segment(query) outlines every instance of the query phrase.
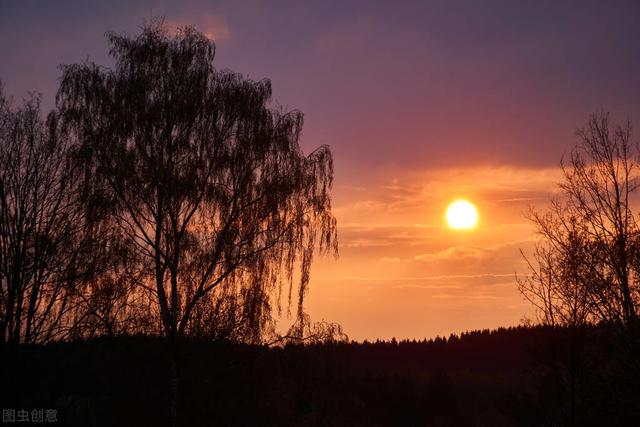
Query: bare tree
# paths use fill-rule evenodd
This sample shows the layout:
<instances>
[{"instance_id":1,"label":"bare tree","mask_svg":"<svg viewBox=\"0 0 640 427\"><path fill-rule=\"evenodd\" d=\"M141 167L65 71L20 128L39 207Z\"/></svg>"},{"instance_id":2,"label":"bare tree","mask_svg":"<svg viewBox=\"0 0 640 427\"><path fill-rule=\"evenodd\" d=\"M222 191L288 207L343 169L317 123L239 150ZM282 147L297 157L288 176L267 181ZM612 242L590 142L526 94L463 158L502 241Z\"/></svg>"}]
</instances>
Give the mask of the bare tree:
<instances>
[{"instance_id":1,"label":"bare tree","mask_svg":"<svg viewBox=\"0 0 640 427\"><path fill-rule=\"evenodd\" d=\"M528 265L530 275L518 278L519 289L526 299L537 308L543 324L580 326L594 319L590 311L588 284L594 283L593 254L579 225L571 218L566 222L562 210L564 206L554 199L551 211L545 214L531 213L530 218L535 221L541 234L546 233L554 237L553 241L546 240L536 245L532 260L523 255Z\"/></svg>"},{"instance_id":2,"label":"bare tree","mask_svg":"<svg viewBox=\"0 0 640 427\"><path fill-rule=\"evenodd\" d=\"M546 323L574 325L601 321L628 324L635 320L637 311L640 267L638 256L638 226L632 205L638 188L638 147L631 142L631 124L611 128L608 115L596 115L591 117L586 126L578 131L579 142L566 163L562 163L564 179L560 185L561 195L552 201L551 208L545 212L531 212L530 218L536 226L542 240L529 263L531 275L519 278L519 287L524 296L539 308Z\"/></svg>"},{"instance_id":3,"label":"bare tree","mask_svg":"<svg viewBox=\"0 0 640 427\"><path fill-rule=\"evenodd\" d=\"M69 291L74 281L79 280L84 270L82 263L84 223L82 209L75 198L73 168L68 161L66 140L60 136L55 115L51 115L47 123L41 118L39 97L31 96L20 107L14 107L11 101L4 97L0 85L0 340L17 343L41 342L66 337L71 321L77 313L78 304Z\"/></svg>"}]
</instances>

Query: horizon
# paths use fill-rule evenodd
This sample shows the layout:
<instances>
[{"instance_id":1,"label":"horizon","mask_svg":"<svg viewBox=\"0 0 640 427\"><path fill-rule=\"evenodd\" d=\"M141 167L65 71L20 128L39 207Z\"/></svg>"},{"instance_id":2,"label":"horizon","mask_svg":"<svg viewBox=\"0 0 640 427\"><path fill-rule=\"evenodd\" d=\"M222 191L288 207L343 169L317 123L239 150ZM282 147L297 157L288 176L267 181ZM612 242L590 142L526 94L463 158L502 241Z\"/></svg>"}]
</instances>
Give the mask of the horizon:
<instances>
[{"instance_id":1,"label":"horizon","mask_svg":"<svg viewBox=\"0 0 640 427\"><path fill-rule=\"evenodd\" d=\"M411 2L397 7L350 1L341 8L330 4L302 5L286 1L273 8L258 2L245 3L192 1L179 4L74 2L65 3L7 2L0 3L0 47L5 53L0 72L6 91L19 101L29 90L42 93L44 110L52 109L62 63L79 63L87 57L101 65L111 65L105 31L133 34L150 15L163 16L169 26L193 25L216 42L215 68L227 68L254 79L271 79L275 104L305 113L301 145L306 153L323 144L331 145L335 166L333 212L338 221L339 259L315 257L306 306L312 319L339 323L352 340L427 339L462 332L520 325L522 318L534 318L533 307L519 294L514 275L528 272L519 251L530 253L537 238L532 224L523 216L527 209L546 207L560 177L559 161L576 143L575 130L585 124L592 112L611 112L613 121L640 124L640 55L636 46L640 5L632 2L571 4L548 2L528 6L493 0L486 8L467 1L453 6L444 2ZM449 204L462 197L478 209L478 224L469 229L455 230L444 219Z\"/></svg>"}]
</instances>

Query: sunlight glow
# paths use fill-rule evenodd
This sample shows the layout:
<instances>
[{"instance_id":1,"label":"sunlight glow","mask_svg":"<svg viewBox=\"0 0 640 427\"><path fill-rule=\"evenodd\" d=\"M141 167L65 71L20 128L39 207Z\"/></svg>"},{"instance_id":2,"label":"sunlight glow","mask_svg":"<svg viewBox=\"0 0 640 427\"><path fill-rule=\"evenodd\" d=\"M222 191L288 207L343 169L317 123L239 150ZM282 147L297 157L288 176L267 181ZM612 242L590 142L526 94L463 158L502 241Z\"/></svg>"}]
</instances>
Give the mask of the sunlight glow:
<instances>
[{"instance_id":1,"label":"sunlight glow","mask_svg":"<svg viewBox=\"0 0 640 427\"><path fill-rule=\"evenodd\" d=\"M451 203L448 208L446 214L446 219L450 228L455 229L472 229L477 225L478 217L478 213L476 207L467 200L460 199Z\"/></svg>"}]
</instances>

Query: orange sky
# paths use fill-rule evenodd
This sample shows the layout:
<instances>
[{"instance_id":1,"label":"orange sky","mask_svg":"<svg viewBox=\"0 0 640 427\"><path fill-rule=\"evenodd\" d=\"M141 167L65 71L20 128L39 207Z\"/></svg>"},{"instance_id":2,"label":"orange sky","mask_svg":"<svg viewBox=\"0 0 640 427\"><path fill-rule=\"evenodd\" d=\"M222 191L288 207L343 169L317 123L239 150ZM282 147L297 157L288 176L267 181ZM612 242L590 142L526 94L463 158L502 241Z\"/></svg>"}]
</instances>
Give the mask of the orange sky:
<instances>
[{"instance_id":1,"label":"orange sky","mask_svg":"<svg viewBox=\"0 0 640 427\"><path fill-rule=\"evenodd\" d=\"M314 319L323 318L340 323L353 339L429 337L474 329L518 324L524 316L534 316L531 308L518 293L514 274L527 272L518 249L529 251L536 238L533 228L523 216L529 207L543 207L560 177L559 169L518 169L502 167L464 168L450 168L418 173L387 172L376 185L365 187L337 185L335 193L335 213L339 222L340 256L338 260L320 258L314 265L307 308ZM462 231L447 228L444 216L447 204L460 196L472 201L481 215L476 229Z\"/></svg>"}]
</instances>

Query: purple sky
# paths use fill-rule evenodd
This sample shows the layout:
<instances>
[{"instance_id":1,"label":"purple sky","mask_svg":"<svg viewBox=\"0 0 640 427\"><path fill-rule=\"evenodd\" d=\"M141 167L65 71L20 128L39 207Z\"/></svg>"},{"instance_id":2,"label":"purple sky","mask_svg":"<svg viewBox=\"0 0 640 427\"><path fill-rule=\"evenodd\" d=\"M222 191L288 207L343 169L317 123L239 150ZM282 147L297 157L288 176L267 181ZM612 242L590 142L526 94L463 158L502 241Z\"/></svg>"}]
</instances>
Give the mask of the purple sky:
<instances>
[{"instance_id":1,"label":"purple sky","mask_svg":"<svg viewBox=\"0 0 640 427\"><path fill-rule=\"evenodd\" d=\"M218 39L217 65L234 69L256 79L271 78L276 100L287 107L301 109L306 115L305 147L326 143L332 144L339 164L349 168L412 167L487 164L556 164L573 131L594 110L608 110L623 118L634 118L640 114L640 2L527 2L498 1L330 2L235 2L5 1L0 2L0 74L9 92L19 97L29 90L42 91L49 106L55 93L60 63L79 62L87 57L107 65L105 31L132 32L150 15L164 15L169 22L193 24Z\"/></svg>"},{"instance_id":2,"label":"purple sky","mask_svg":"<svg viewBox=\"0 0 640 427\"><path fill-rule=\"evenodd\" d=\"M563 153L574 144L574 131L595 111L611 111L616 120L640 121L640 3L631 1L495 1L329 2L188 1L174 2L0 0L0 75L9 93L20 99L29 89L43 93L45 106L52 106L60 71L57 65L90 59L109 66L105 31L133 33L152 15L163 15L170 24L192 24L217 40L217 66L235 70L255 79L271 78L275 99L283 106L305 112L303 145L307 151L321 144L330 144L335 155L336 175L335 205L341 234L341 259L333 264L322 261L315 271L310 300L312 315L340 321L355 338L396 335L407 337L516 322L527 311L519 302L511 274L517 269L518 248L530 244L532 236L521 215L526 206L521 199L533 200L552 187L553 170ZM442 211L451 197L473 197L480 211L481 225L473 236L455 235L441 226ZM415 329L418 320L434 327ZM399 312L403 314L392 322L385 317ZM416 296L416 289L433 290ZM422 314L431 306L436 314ZM360 315L353 314L356 299ZM468 320L460 320L460 309Z\"/></svg>"}]
</instances>

